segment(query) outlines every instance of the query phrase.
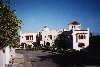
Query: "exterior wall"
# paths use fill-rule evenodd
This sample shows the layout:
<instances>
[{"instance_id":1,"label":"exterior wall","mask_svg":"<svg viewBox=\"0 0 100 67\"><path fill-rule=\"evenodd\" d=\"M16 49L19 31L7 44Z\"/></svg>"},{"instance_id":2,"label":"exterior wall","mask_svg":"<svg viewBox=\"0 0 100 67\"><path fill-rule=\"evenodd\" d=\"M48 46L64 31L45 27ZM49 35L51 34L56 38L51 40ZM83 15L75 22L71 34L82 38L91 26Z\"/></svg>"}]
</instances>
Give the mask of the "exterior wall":
<instances>
[{"instance_id":1,"label":"exterior wall","mask_svg":"<svg viewBox=\"0 0 100 67\"><path fill-rule=\"evenodd\" d=\"M68 32L72 31L72 32L69 36L73 37L72 38L71 41L72 43L71 44L73 47L73 49L79 50L83 48L86 48L89 44L89 29L85 30L81 30L81 24L75 21L69 24L68 25L69 30L68 28L68 30L64 29L56 30L49 30L49 29L46 25L41 32L37 33L24 33L20 32L20 45L21 43L25 43L31 45L32 45L33 42L36 42L36 35L40 35L39 33L41 33L41 38L41 39L43 39L38 42L42 45L46 45L47 42L51 43L50 44L51 47L53 45L55 40L58 36L60 33L61 35L61 33L66 31L66 33L65 38L67 36ZM26 37L24 37L29 35L33 35L33 40L26 40ZM84 35L87 37L84 39L76 39L80 36L78 35ZM81 47L77 46L81 43L82 45L82 43L86 45L83 47ZM68 38L66 41L66 43L68 43L67 40L69 40ZM49 36L50 34L51 38ZM76 36L77 34L77 38Z\"/></svg>"},{"instance_id":2,"label":"exterior wall","mask_svg":"<svg viewBox=\"0 0 100 67\"><path fill-rule=\"evenodd\" d=\"M36 42L36 37L37 33L24 33L20 32L20 46L21 44L21 43L25 43L29 45L30 45L34 42ZM33 36L33 41L31 37L31 40L29 37L29 41L28 39L27 41L25 36L31 36L29 35Z\"/></svg>"},{"instance_id":3,"label":"exterior wall","mask_svg":"<svg viewBox=\"0 0 100 67\"><path fill-rule=\"evenodd\" d=\"M7 64L9 64L9 62L12 60L13 57L12 56L14 56L15 53L15 49L13 49L13 48L10 50L9 46L6 47L5 48L3 48L3 50L0 50L0 67L6 67ZM12 49L13 49L13 50ZM4 51L4 52L3 52ZM11 55L12 55L12 56Z\"/></svg>"},{"instance_id":4,"label":"exterior wall","mask_svg":"<svg viewBox=\"0 0 100 67\"><path fill-rule=\"evenodd\" d=\"M49 30L47 27L43 29L41 33L42 37L42 41L40 41L40 44L46 45L47 42L51 43L50 44L51 47L53 45L55 40L57 37L57 35L62 33L65 29L59 30ZM51 35L52 37L52 39L51 39L47 36Z\"/></svg>"},{"instance_id":5,"label":"exterior wall","mask_svg":"<svg viewBox=\"0 0 100 67\"><path fill-rule=\"evenodd\" d=\"M5 49L5 54L6 64L9 64L9 62L11 58L10 49L8 45Z\"/></svg>"},{"instance_id":6,"label":"exterior wall","mask_svg":"<svg viewBox=\"0 0 100 67\"><path fill-rule=\"evenodd\" d=\"M80 30L81 29L81 25L75 25L69 24L68 28L69 27L68 29L70 30L74 29L72 30Z\"/></svg>"},{"instance_id":7,"label":"exterior wall","mask_svg":"<svg viewBox=\"0 0 100 67\"><path fill-rule=\"evenodd\" d=\"M89 29L87 29L87 31L84 30L83 32L82 30L77 31L73 30L73 34L72 35L73 35L73 49L79 50L83 48L86 48L87 46L89 46ZM85 35L86 38L85 39L79 39L78 37L80 36L76 34ZM78 45L79 43L84 43L85 45L84 47L78 47ZM77 35L77 38L76 38L76 35ZM78 39L77 38L78 38ZM77 40L76 39L77 39Z\"/></svg>"},{"instance_id":8,"label":"exterior wall","mask_svg":"<svg viewBox=\"0 0 100 67\"><path fill-rule=\"evenodd\" d=\"M0 65L1 67L5 67L5 64L4 59L5 61L4 56L4 52L3 54L2 50L0 50Z\"/></svg>"}]
</instances>

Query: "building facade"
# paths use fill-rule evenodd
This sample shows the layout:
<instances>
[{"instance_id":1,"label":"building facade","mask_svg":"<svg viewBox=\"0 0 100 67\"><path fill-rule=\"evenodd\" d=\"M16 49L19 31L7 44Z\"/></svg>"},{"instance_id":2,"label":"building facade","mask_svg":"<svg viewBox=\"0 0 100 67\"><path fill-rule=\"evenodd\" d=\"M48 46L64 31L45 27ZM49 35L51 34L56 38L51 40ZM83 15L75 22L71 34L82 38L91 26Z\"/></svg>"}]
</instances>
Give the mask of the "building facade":
<instances>
[{"instance_id":1,"label":"building facade","mask_svg":"<svg viewBox=\"0 0 100 67\"><path fill-rule=\"evenodd\" d=\"M46 25L40 33L41 33L41 39L40 44L45 45L46 45L48 42L51 47L53 45L55 40L59 34L60 34L64 31L66 31L66 29L56 30L50 30Z\"/></svg>"},{"instance_id":2,"label":"building facade","mask_svg":"<svg viewBox=\"0 0 100 67\"><path fill-rule=\"evenodd\" d=\"M34 45L35 42L36 44L36 37L37 33L32 33L20 32L20 45L21 45L25 48L27 48L25 47L29 45L33 47Z\"/></svg>"},{"instance_id":3,"label":"building facade","mask_svg":"<svg viewBox=\"0 0 100 67\"><path fill-rule=\"evenodd\" d=\"M85 30L82 30L81 28L81 24L75 21L69 24L69 30L72 30L72 34L71 34L73 37L73 49L79 50L87 47L88 45L89 47L89 31L90 33L89 28Z\"/></svg>"},{"instance_id":4,"label":"building facade","mask_svg":"<svg viewBox=\"0 0 100 67\"><path fill-rule=\"evenodd\" d=\"M55 42L57 39L57 38L62 41L61 43L67 46L64 46L72 49L74 49L79 50L87 47L88 45L89 47L89 29L83 30L81 28L81 24L75 21L69 24L68 25L68 29L53 30L50 30L46 25L41 32L37 33L22 33L21 31L20 36L20 44L25 43L29 45L32 45L34 41L35 43L37 41L37 37L36 36L40 37L39 42L39 44L43 45L47 45L51 46L55 44Z\"/></svg>"}]
</instances>

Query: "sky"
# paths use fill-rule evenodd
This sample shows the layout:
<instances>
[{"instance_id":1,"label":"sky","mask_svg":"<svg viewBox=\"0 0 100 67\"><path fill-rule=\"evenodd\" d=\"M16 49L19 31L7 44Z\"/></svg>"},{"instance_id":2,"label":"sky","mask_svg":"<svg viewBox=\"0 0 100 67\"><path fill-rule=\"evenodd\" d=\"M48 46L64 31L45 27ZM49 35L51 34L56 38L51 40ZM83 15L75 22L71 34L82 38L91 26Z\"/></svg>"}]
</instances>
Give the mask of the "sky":
<instances>
[{"instance_id":1,"label":"sky","mask_svg":"<svg viewBox=\"0 0 100 67\"><path fill-rule=\"evenodd\" d=\"M22 22L21 28L22 27L21 31L26 32L38 32L42 30L44 26L48 26L49 29L68 29L68 24L74 21L76 21L80 23L81 23L81 27L82 29L86 29L88 28L94 33L92 34L100 35L100 30L99 32L100 28L100 0L11 0L11 8L15 10L16 10L16 14L14 15L16 15L18 19L22 20L23 24Z\"/></svg>"}]
</instances>

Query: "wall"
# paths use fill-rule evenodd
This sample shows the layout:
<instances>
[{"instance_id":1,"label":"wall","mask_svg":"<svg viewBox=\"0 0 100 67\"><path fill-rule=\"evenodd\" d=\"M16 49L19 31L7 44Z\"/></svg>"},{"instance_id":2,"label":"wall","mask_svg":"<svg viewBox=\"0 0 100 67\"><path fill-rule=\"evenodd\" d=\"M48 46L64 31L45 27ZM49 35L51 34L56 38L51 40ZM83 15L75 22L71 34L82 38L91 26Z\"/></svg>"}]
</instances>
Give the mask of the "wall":
<instances>
[{"instance_id":1,"label":"wall","mask_svg":"<svg viewBox=\"0 0 100 67\"><path fill-rule=\"evenodd\" d=\"M20 46L21 44L21 43L25 43L30 44L30 43L33 44L31 43L36 42L36 37L37 33L27 33L23 32L25 33L20 32ZM26 40L26 37L24 37L29 35L33 35L33 40ZM29 41L30 41L31 42L29 42Z\"/></svg>"},{"instance_id":2,"label":"wall","mask_svg":"<svg viewBox=\"0 0 100 67\"><path fill-rule=\"evenodd\" d=\"M3 50L2 49L0 50L0 67L5 67L5 65L9 64L9 61L11 61L12 60L12 56L14 56L15 55L15 49L13 48L10 50L9 46L5 47L5 48L3 48ZM4 50L5 52L2 51ZM11 56L11 55L13 55Z\"/></svg>"},{"instance_id":3,"label":"wall","mask_svg":"<svg viewBox=\"0 0 100 67\"><path fill-rule=\"evenodd\" d=\"M81 30L77 31L73 30L73 35L72 33L73 37L73 49L79 50L83 48L78 47L79 42L80 43L84 43L85 44L84 48L87 48L85 47L89 46L89 29L86 30L88 31L84 30L83 31ZM88 33L84 35L86 35L86 39L80 39L79 41L79 38L77 42L76 42L76 34L79 33L81 34L84 33L82 34L86 33Z\"/></svg>"},{"instance_id":4,"label":"wall","mask_svg":"<svg viewBox=\"0 0 100 67\"><path fill-rule=\"evenodd\" d=\"M1 67L5 67L5 64L4 59L5 61L4 56L4 52L3 54L2 50L0 50L0 65Z\"/></svg>"},{"instance_id":5,"label":"wall","mask_svg":"<svg viewBox=\"0 0 100 67\"><path fill-rule=\"evenodd\" d=\"M75 30L80 30L81 29L81 25L76 25L69 24L68 28L69 26L69 30L74 29ZM73 28L72 27L73 25ZM75 26L75 29L74 27Z\"/></svg>"},{"instance_id":6,"label":"wall","mask_svg":"<svg viewBox=\"0 0 100 67\"><path fill-rule=\"evenodd\" d=\"M48 30L50 29L46 27L46 28L43 29L41 33L42 37L42 41L40 41L40 44L46 45L47 42L51 43L50 44L51 47L53 45L55 40L57 37L57 35L61 34L63 32L63 28L62 30ZM48 35L52 35L52 39L49 38ZM64 30L65 30L65 29L64 28Z\"/></svg>"}]
</instances>

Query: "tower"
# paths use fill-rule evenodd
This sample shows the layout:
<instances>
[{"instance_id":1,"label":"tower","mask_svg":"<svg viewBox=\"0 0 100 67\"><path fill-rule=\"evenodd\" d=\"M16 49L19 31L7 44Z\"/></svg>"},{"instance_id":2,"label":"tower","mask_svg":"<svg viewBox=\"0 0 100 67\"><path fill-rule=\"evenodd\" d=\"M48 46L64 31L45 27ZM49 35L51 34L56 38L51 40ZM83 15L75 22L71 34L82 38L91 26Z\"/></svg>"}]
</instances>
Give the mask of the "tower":
<instances>
[{"instance_id":1,"label":"tower","mask_svg":"<svg viewBox=\"0 0 100 67\"><path fill-rule=\"evenodd\" d=\"M80 30L81 28L81 24L75 21L73 22L69 24L68 23L69 29L70 30Z\"/></svg>"},{"instance_id":2,"label":"tower","mask_svg":"<svg viewBox=\"0 0 100 67\"><path fill-rule=\"evenodd\" d=\"M43 31L50 31L48 27L46 26L45 25Z\"/></svg>"}]
</instances>

